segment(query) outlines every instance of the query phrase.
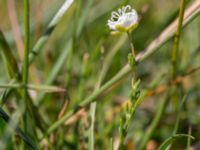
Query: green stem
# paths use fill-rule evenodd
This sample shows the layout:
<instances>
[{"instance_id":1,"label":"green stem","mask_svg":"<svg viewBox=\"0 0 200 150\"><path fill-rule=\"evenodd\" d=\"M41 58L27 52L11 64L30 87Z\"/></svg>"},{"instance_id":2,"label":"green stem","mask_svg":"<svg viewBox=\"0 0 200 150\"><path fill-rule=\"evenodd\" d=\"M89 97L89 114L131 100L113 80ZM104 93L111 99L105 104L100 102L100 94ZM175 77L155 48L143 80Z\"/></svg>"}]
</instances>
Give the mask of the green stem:
<instances>
[{"instance_id":1,"label":"green stem","mask_svg":"<svg viewBox=\"0 0 200 150\"><path fill-rule=\"evenodd\" d=\"M187 146L186 150L190 150L191 144L191 138L188 137L187 142ZM191 135L192 129L192 128L193 127L189 126L188 133L189 136L193 136Z\"/></svg>"},{"instance_id":2,"label":"green stem","mask_svg":"<svg viewBox=\"0 0 200 150\"><path fill-rule=\"evenodd\" d=\"M24 0L24 49L25 47L24 51L24 55L23 70L23 81L22 79L23 85L26 85L27 85L28 81L28 70L29 64L28 66L29 57L28 59L29 49L29 39L30 41L29 36L29 0ZM27 87L25 86L23 88L23 93L24 105L25 105L22 112L24 113L28 108L28 98ZM25 112L24 116L24 127L26 133L27 130L27 125L26 121L27 117L27 114Z\"/></svg>"},{"instance_id":3,"label":"green stem","mask_svg":"<svg viewBox=\"0 0 200 150\"><path fill-rule=\"evenodd\" d=\"M29 26L29 0L24 0L24 15L25 13L24 20L24 46L25 44L24 57L23 72L23 83L26 85L28 82L28 70L29 64L28 66L29 57L28 59L29 49L29 40L30 42L29 33L29 29L30 31Z\"/></svg>"},{"instance_id":4,"label":"green stem","mask_svg":"<svg viewBox=\"0 0 200 150\"><path fill-rule=\"evenodd\" d=\"M180 61L180 57L178 55L179 46L181 33L182 29L184 15L185 7L186 0L181 0L180 2L180 6L178 20L178 26L177 26L175 35L174 40L173 46L171 59L172 67L172 79L175 79L177 77L178 65L178 61ZM174 112L175 111L177 111L178 107L178 103L179 103L178 101L180 97L179 96L180 92L179 91L180 86L179 88L178 84L175 84L174 91L173 88L171 88L172 92L171 98L173 101Z\"/></svg>"},{"instance_id":5,"label":"green stem","mask_svg":"<svg viewBox=\"0 0 200 150\"><path fill-rule=\"evenodd\" d=\"M0 88L18 88L23 87L19 84L0 84Z\"/></svg>"},{"instance_id":6,"label":"green stem","mask_svg":"<svg viewBox=\"0 0 200 150\"><path fill-rule=\"evenodd\" d=\"M67 91L63 88L58 87L54 86L42 85L26 84L27 85L15 83L13 84L2 84L1 82L0 86L0 90L2 88L16 88L14 89L19 88L24 88L36 91L49 92L64 92Z\"/></svg>"},{"instance_id":7,"label":"green stem","mask_svg":"<svg viewBox=\"0 0 200 150\"><path fill-rule=\"evenodd\" d=\"M175 34L174 43L172 51L172 56L171 60L172 58L173 73L173 78L176 78L177 72L177 56L178 50L180 39L180 37L182 29L183 20L184 16L185 4L186 3L185 0L181 0L179 14L179 16L177 30Z\"/></svg>"},{"instance_id":8,"label":"green stem","mask_svg":"<svg viewBox=\"0 0 200 150\"><path fill-rule=\"evenodd\" d=\"M90 122L89 137L89 150L94 150L94 142L95 144L94 137L94 128L95 116L96 106L96 102L92 102L94 103L91 103L90 108Z\"/></svg>"},{"instance_id":9,"label":"green stem","mask_svg":"<svg viewBox=\"0 0 200 150\"><path fill-rule=\"evenodd\" d=\"M131 50L134 60L136 56L135 54L135 51L133 43L132 37L130 33L131 32L127 32L128 37Z\"/></svg>"}]
</instances>

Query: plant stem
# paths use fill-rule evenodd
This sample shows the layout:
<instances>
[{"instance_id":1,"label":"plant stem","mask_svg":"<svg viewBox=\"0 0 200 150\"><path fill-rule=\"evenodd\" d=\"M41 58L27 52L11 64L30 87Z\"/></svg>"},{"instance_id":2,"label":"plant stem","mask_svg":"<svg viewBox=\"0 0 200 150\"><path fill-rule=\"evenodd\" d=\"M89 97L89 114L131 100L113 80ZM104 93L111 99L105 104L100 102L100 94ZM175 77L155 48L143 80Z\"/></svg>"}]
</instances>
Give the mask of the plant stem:
<instances>
[{"instance_id":1,"label":"plant stem","mask_svg":"<svg viewBox=\"0 0 200 150\"><path fill-rule=\"evenodd\" d=\"M175 79L177 77L178 65L178 61L180 61L180 57L178 55L179 46L181 33L182 29L183 20L184 16L185 6L186 0L181 0L180 2L180 6L178 20L178 26L177 26L175 35L174 40L173 46L171 59L172 67L172 79ZM174 105L174 110L177 111L178 107L179 94L180 92L177 90L180 89L176 83L173 91L171 88L172 92L171 99L172 99L174 103L173 107Z\"/></svg>"},{"instance_id":2,"label":"plant stem","mask_svg":"<svg viewBox=\"0 0 200 150\"><path fill-rule=\"evenodd\" d=\"M132 37L130 33L131 32L127 32L128 37L131 50L134 60L135 58L136 54L135 56L135 51L133 43Z\"/></svg>"},{"instance_id":3,"label":"plant stem","mask_svg":"<svg viewBox=\"0 0 200 150\"><path fill-rule=\"evenodd\" d=\"M92 102L94 103L91 103L90 108L90 122L89 137L89 150L94 150L94 142L95 144L94 137L94 128L95 116L96 106L96 102Z\"/></svg>"},{"instance_id":4,"label":"plant stem","mask_svg":"<svg viewBox=\"0 0 200 150\"><path fill-rule=\"evenodd\" d=\"M172 58L171 58L172 60L173 72L172 74L173 78L176 78L177 72L177 59L178 59L177 57L178 49L180 41L180 37L182 29L183 20L184 16L185 4L186 3L185 0L181 0L179 14L178 24L177 29L175 34L174 43L172 51Z\"/></svg>"},{"instance_id":5,"label":"plant stem","mask_svg":"<svg viewBox=\"0 0 200 150\"><path fill-rule=\"evenodd\" d=\"M26 86L28 82L28 76L29 60L28 56L29 54L29 31L30 33L29 24L29 0L24 0L24 49L25 47L24 51L24 55L23 70L23 81L22 81L24 86L23 87L23 94L24 104L25 106L23 112L27 112L26 111L28 107L28 101L27 97L28 93L27 92L27 88ZM26 114L24 114L24 123L25 133L27 128L26 121Z\"/></svg>"},{"instance_id":6,"label":"plant stem","mask_svg":"<svg viewBox=\"0 0 200 150\"><path fill-rule=\"evenodd\" d=\"M187 142L187 146L186 150L190 150L191 142L191 138L188 137ZM192 129L192 128L193 127L189 126L188 133L189 136L193 136L191 135Z\"/></svg>"}]
</instances>

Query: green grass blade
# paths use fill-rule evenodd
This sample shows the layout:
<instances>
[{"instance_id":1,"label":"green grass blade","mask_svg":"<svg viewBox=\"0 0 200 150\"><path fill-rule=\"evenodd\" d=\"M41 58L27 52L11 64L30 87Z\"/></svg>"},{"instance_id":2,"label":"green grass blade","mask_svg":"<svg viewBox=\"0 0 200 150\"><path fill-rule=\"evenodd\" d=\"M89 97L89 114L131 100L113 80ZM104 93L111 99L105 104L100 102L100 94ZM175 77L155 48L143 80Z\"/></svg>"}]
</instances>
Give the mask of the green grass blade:
<instances>
[{"instance_id":1,"label":"green grass blade","mask_svg":"<svg viewBox=\"0 0 200 150\"><path fill-rule=\"evenodd\" d=\"M83 10L81 11L83 12L78 24L77 34L76 37L80 36L81 33L85 23L88 16L89 11L91 6L92 6L94 0L88 0L87 4Z\"/></svg>"},{"instance_id":2,"label":"green grass blade","mask_svg":"<svg viewBox=\"0 0 200 150\"><path fill-rule=\"evenodd\" d=\"M70 49L72 49L72 40L69 40L66 45L66 48L64 48L62 53L60 55L57 61L53 67L51 68L53 68L49 74L49 77L48 75L46 82L45 80L45 85L49 85L52 84L65 62L67 57L69 56ZM76 37L77 39L80 35L86 20L86 16L87 16L89 12L89 8L91 7L93 0L90 0L88 4L87 2L86 9L84 9L83 14L80 19L78 25L78 29L76 33ZM39 105L42 101L45 96L45 93L43 93L39 95L36 101L36 105Z\"/></svg>"},{"instance_id":3,"label":"green grass blade","mask_svg":"<svg viewBox=\"0 0 200 150\"><path fill-rule=\"evenodd\" d=\"M18 72L18 68L16 59L13 54L3 34L1 30L0 31L0 52L3 58L3 61L5 65L5 67L7 71L10 78L15 78L16 72Z\"/></svg>"},{"instance_id":4,"label":"green grass blade","mask_svg":"<svg viewBox=\"0 0 200 150\"><path fill-rule=\"evenodd\" d=\"M182 30L183 18L185 10L186 1L185 0L181 0L180 5L179 15L178 19L179 17L178 23L177 30L175 34L174 42L173 46L171 59L173 70L172 74L173 78L176 78L177 74L177 71L178 67L177 69L178 65L177 67L178 60L178 56L177 58L179 46L181 33Z\"/></svg>"},{"instance_id":5,"label":"green grass blade","mask_svg":"<svg viewBox=\"0 0 200 150\"><path fill-rule=\"evenodd\" d=\"M176 140L179 138L187 138L194 139L194 137L190 135L184 134L176 134L172 136L167 139L162 143L158 149L159 150L166 150L166 148Z\"/></svg>"},{"instance_id":6,"label":"green grass blade","mask_svg":"<svg viewBox=\"0 0 200 150\"><path fill-rule=\"evenodd\" d=\"M15 132L16 130L16 133L20 136L30 149L36 150L38 148L36 146L32 141L27 134L22 131L19 127L16 127ZM7 123L12 122L12 121L5 111L1 108L0 109L0 117Z\"/></svg>"},{"instance_id":7,"label":"green grass blade","mask_svg":"<svg viewBox=\"0 0 200 150\"><path fill-rule=\"evenodd\" d=\"M94 145L95 141L94 136L94 130L95 116L96 106L96 102L92 102L94 103L91 103L90 108L90 121L89 136L89 150L94 150Z\"/></svg>"},{"instance_id":8,"label":"green grass blade","mask_svg":"<svg viewBox=\"0 0 200 150\"><path fill-rule=\"evenodd\" d=\"M29 55L29 59L30 59L29 63L31 64L41 49L42 49L49 38L51 34L54 30L56 26L59 22L65 13L70 7L73 4L74 0L66 0L65 2L53 18L49 25L48 26L45 33L42 35L36 43L32 50L31 51Z\"/></svg>"},{"instance_id":9,"label":"green grass blade","mask_svg":"<svg viewBox=\"0 0 200 150\"><path fill-rule=\"evenodd\" d=\"M187 95L185 95L182 99L178 109L178 112L176 113L177 115L176 121L172 135L173 135L177 134L179 126L180 118L180 114L183 108L183 106L187 98ZM171 146L172 145L168 145L170 146L166 149L169 150Z\"/></svg>"},{"instance_id":10,"label":"green grass blade","mask_svg":"<svg viewBox=\"0 0 200 150\"><path fill-rule=\"evenodd\" d=\"M26 84L27 89L38 91L47 92L65 92L65 89L54 86L42 85L27 84L27 86ZM0 88L13 88L11 89L16 88L16 89L18 88L22 88L24 87L23 84L4 84L0 83Z\"/></svg>"},{"instance_id":11,"label":"green grass blade","mask_svg":"<svg viewBox=\"0 0 200 150\"><path fill-rule=\"evenodd\" d=\"M70 40L71 41L67 42L66 46L63 50L63 51L56 62L55 63L53 67L51 68L53 68L49 74L49 77L48 75L47 79L44 84L47 85L48 85L52 84L55 79L57 76L59 72L64 64L66 60L66 58L67 58L71 48L72 48L72 41ZM38 97L36 101L36 104L37 106L40 105L40 104L45 96L45 93L41 93Z\"/></svg>"}]
</instances>

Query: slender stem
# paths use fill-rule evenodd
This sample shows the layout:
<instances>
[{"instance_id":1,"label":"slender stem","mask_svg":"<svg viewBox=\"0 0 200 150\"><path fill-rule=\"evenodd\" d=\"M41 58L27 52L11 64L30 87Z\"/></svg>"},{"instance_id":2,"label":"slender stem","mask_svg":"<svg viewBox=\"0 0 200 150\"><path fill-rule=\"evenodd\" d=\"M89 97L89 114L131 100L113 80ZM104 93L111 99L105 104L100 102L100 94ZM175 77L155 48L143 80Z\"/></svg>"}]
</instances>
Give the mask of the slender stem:
<instances>
[{"instance_id":1,"label":"slender stem","mask_svg":"<svg viewBox=\"0 0 200 150\"><path fill-rule=\"evenodd\" d=\"M171 60L172 58L173 73L173 78L176 78L177 72L177 58L178 60L177 56L180 39L180 35L181 35L183 20L184 16L185 4L186 6L185 2L186 4L185 0L181 0L179 14L179 16L177 30L175 34L174 43L172 51L172 56Z\"/></svg>"},{"instance_id":2,"label":"slender stem","mask_svg":"<svg viewBox=\"0 0 200 150\"><path fill-rule=\"evenodd\" d=\"M24 55L23 70L23 84L26 85L27 85L28 81L28 77L29 57L28 59L29 51L29 31L30 33L29 24L29 0L24 0L24 49L25 47L24 51ZM23 111L26 111L28 104L27 92L27 88L28 87L24 86L23 91L23 98L25 103L25 107ZM25 132L26 130L26 116L24 116L24 120Z\"/></svg>"},{"instance_id":3,"label":"slender stem","mask_svg":"<svg viewBox=\"0 0 200 150\"><path fill-rule=\"evenodd\" d=\"M130 33L131 32L127 32L128 37L131 50L134 60L135 58L136 54L135 56L135 51L133 43L132 37Z\"/></svg>"},{"instance_id":4,"label":"slender stem","mask_svg":"<svg viewBox=\"0 0 200 150\"><path fill-rule=\"evenodd\" d=\"M186 150L190 150L191 144L191 138L188 137L187 142L187 146ZM189 136L193 136L191 135L192 129L192 128L193 127L189 126L188 133Z\"/></svg>"},{"instance_id":5,"label":"slender stem","mask_svg":"<svg viewBox=\"0 0 200 150\"><path fill-rule=\"evenodd\" d=\"M0 88L17 88L21 87L20 84L0 84Z\"/></svg>"},{"instance_id":6,"label":"slender stem","mask_svg":"<svg viewBox=\"0 0 200 150\"><path fill-rule=\"evenodd\" d=\"M49 92L65 92L67 91L63 88L58 87L54 86L42 85L26 84L27 85L15 83L14 84L10 84L0 83L0 89L3 88L27 88L25 89L29 90L27 89L36 91Z\"/></svg>"},{"instance_id":7,"label":"slender stem","mask_svg":"<svg viewBox=\"0 0 200 150\"><path fill-rule=\"evenodd\" d=\"M113 138L112 137L110 141L111 143L111 150L114 150Z\"/></svg>"},{"instance_id":8,"label":"slender stem","mask_svg":"<svg viewBox=\"0 0 200 150\"><path fill-rule=\"evenodd\" d=\"M92 102L94 103L91 103L90 108L90 122L89 137L89 150L94 150L94 144L95 143L94 139L95 141L94 136L94 128L95 116L96 106L96 102Z\"/></svg>"},{"instance_id":9,"label":"slender stem","mask_svg":"<svg viewBox=\"0 0 200 150\"><path fill-rule=\"evenodd\" d=\"M185 1L187 0L181 0L180 3L179 13L178 20L178 26L177 26L175 35L174 40L173 46L171 59L172 67L172 79L175 79L177 76L178 66L178 62L180 58L178 55L179 46L181 33L182 29L184 14L186 2ZM179 92L180 86L179 88L178 84L175 84L175 88L174 89L172 88L171 98L173 101L173 103L174 111L178 111L178 105L179 101L178 101L180 97L179 98L180 90Z\"/></svg>"}]
</instances>

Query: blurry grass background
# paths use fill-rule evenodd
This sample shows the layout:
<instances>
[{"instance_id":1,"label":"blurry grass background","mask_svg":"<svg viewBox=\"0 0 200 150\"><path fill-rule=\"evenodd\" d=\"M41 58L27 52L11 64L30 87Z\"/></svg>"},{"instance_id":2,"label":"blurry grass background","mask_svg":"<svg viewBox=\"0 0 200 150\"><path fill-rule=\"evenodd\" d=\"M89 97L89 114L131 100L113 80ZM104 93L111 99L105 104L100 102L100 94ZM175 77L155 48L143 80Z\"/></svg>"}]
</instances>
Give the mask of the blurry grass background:
<instances>
[{"instance_id":1,"label":"blurry grass background","mask_svg":"<svg viewBox=\"0 0 200 150\"><path fill-rule=\"evenodd\" d=\"M67 89L67 98L62 92L54 93L46 93L42 91L31 91L33 103L38 105L39 116L42 118L42 123L45 130L58 119L58 115L62 109L66 106L65 112L71 109L91 94L91 93L97 86L102 69L105 63L111 63L101 84L110 80L127 62L127 55L130 51L128 41L124 35L116 36L110 35L110 31L107 25L107 21L110 17L111 12L128 3L137 10L141 18L138 28L132 33L134 45L137 53L145 49L151 41L155 39L178 15L180 1L168 0L126 0L122 1L110 0L75 0L75 1L59 22L46 43L32 64L29 69L29 83L40 85L46 84ZM175 106L177 101L172 100L177 99L179 104L185 95L188 94L180 114L180 119L178 133L188 133L188 128L192 127L192 134L195 138L191 145L199 144L200 132L200 73L198 69L193 73L182 79L179 86L182 91L175 94L177 98L174 98L172 93L168 98L170 101L155 130L152 134L146 145L147 149L152 146L156 149L162 142L173 134L175 124L177 115ZM95 149L109 149L111 146L111 139L116 144L119 140L119 119L122 112L121 106L124 102L129 100L129 95L131 88L131 74L121 81L121 84L116 84L116 88L97 98L96 112L95 116L94 131ZM80 113L60 127L45 141L36 143L41 148L64 149L88 149L88 129L90 125L90 121L87 110ZM153 90L169 82L172 73L171 58L171 53L173 41L172 39L158 49L160 50L137 66L137 77L141 79L141 89L148 89ZM146 130L151 123L156 114L160 103L170 91L166 90L144 98L143 102L137 110L128 132L127 149L137 148L145 134ZM188 25L183 30L180 39L179 53L178 56L179 75L186 73L189 70L200 66L200 17L198 16ZM31 49L46 30L49 23L64 2L64 0L35 0L30 2L30 21L31 27L30 40ZM0 1L0 16L1 20L0 27L20 67L22 66L22 60L19 53L19 48L15 39L13 29L11 25L11 17L8 12L9 1L14 0ZM20 108L20 100L14 93L1 103L2 108L11 116ZM23 40L23 1L15 1L15 6L16 12L12 9L17 16L17 20L21 31L21 37ZM11 135L4 144L7 149L21 148L20 139L12 132ZM6 73L7 71L1 57L0 62L0 83L9 83L10 81ZM7 132L5 129L7 125L0 119L0 138L3 142ZM186 139L180 139L182 140L176 141L172 149L182 149L186 147ZM38 140L46 131L35 126L37 129ZM61 68L54 65L62 61ZM187 7L195 0L187 1ZM114 55L106 59L112 50ZM176 87L170 86L169 90L173 91ZM0 93L2 96L5 89L1 89Z\"/></svg>"}]
</instances>

